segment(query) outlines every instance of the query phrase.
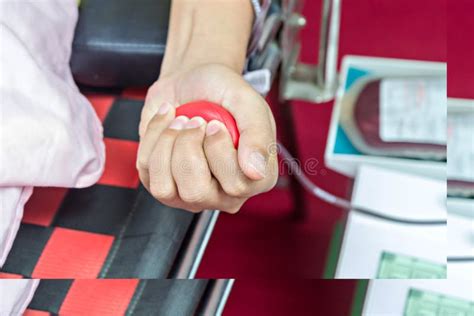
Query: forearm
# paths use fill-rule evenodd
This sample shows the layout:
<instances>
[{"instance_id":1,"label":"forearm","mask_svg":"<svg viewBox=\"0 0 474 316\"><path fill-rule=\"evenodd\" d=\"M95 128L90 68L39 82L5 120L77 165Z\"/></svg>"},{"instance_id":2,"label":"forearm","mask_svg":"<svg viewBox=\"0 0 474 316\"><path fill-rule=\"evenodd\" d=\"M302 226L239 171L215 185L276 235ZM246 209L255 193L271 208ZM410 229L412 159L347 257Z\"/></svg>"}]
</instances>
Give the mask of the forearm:
<instances>
[{"instance_id":1,"label":"forearm","mask_svg":"<svg viewBox=\"0 0 474 316\"><path fill-rule=\"evenodd\" d=\"M167 46L161 72L162 77L181 69L189 69L197 66L211 63L224 65L239 73L242 72L245 63L247 47L251 32L254 14L249 0L173 0L171 12Z\"/></svg>"}]
</instances>

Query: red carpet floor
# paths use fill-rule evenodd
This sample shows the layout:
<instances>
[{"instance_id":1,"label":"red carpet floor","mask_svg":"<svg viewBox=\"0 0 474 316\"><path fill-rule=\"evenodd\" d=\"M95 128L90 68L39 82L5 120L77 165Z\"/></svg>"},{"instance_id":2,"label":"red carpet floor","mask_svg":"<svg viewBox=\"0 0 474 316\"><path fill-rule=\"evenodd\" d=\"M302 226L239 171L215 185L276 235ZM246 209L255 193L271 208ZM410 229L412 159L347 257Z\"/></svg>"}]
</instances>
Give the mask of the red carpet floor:
<instances>
[{"instance_id":1,"label":"red carpet floor","mask_svg":"<svg viewBox=\"0 0 474 316\"><path fill-rule=\"evenodd\" d=\"M238 278L224 315L349 315L355 281L297 280L302 279L318 278L322 276L333 226L343 212L307 195L307 216L304 221L298 222L291 219L293 203L288 189L278 188L270 192L251 199L237 216L222 215L219 219L198 273L200 278L216 278L231 277ZM340 46L340 59L347 54L440 61L446 61L446 0L410 0L388 1L365 0L351 1L343 1ZM318 170L323 171L318 176L312 176L312 180L332 192L341 195L348 195L351 185L350 180L327 169L322 163L332 104L312 104L298 101L291 104L296 132L296 141L299 147L299 159L304 162L311 158L319 160ZM302 59L306 62L316 62L319 31L321 0L307 0L304 10L308 23L302 35L303 48ZM471 58L465 54L464 58Z\"/></svg>"}]
</instances>

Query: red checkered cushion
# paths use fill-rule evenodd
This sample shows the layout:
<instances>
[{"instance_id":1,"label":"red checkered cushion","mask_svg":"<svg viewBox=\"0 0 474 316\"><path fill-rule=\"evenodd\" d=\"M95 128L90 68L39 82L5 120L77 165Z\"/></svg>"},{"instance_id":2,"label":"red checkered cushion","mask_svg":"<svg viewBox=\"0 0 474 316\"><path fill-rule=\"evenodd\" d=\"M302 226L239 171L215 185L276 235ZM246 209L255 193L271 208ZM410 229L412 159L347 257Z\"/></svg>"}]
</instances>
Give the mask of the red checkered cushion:
<instances>
[{"instance_id":1,"label":"red checkered cushion","mask_svg":"<svg viewBox=\"0 0 474 316\"><path fill-rule=\"evenodd\" d=\"M26 205L22 224L12 249L1 271L0 278L19 277L50 278L114 278L167 277L172 271L188 232L195 220L195 216L184 211L169 208L154 200L140 184L135 164L138 147L138 127L145 91L141 90L126 90L120 95L89 93L88 97L103 123L106 149L105 171L96 185L83 189L45 188L36 188L31 199Z\"/></svg>"}]
</instances>

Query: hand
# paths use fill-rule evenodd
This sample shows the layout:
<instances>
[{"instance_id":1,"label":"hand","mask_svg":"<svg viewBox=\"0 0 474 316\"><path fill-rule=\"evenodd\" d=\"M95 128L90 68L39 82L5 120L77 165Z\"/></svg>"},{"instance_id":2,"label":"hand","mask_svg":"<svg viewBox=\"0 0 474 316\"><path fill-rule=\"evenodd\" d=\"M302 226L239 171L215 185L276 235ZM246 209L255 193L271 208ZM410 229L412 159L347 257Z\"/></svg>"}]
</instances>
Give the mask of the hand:
<instances>
[{"instance_id":1,"label":"hand","mask_svg":"<svg viewBox=\"0 0 474 316\"><path fill-rule=\"evenodd\" d=\"M229 67L218 64L206 64L179 70L163 76L149 89L142 114L140 126L140 144L137 162L137 166L142 183L156 199L167 205L195 212L207 209L216 209L231 213L237 212L245 201L250 197L269 190L275 185L278 175L278 167L276 153L272 148L276 140L276 132L274 120L270 110L264 99L244 81L241 75ZM222 105L235 117L240 133L239 148L235 149L229 134L223 124L217 121L212 121L207 124L202 118L175 117L175 108L182 104L197 100L206 100Z\"/></svg>"}]
</instances>

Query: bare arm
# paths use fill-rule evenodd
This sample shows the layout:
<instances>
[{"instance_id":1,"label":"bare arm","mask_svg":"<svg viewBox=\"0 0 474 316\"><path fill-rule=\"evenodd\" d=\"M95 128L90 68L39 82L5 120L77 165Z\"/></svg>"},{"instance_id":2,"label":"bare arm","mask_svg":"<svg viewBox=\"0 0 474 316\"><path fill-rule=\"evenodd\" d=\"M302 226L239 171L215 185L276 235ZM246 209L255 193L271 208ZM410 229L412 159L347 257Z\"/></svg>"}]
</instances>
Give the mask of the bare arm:
<instances>
[{"instance_id":1,"label":"bare arm","mask_svg":"<svg viewBox=\"0 0 474 316\"><path fill-rule=\"evenodd\" d=\"M243 69L254 16L253 10L249 0L173 0L172 5L167 47L162 68L162 75L167 75L179 69L188 69L209 63L218 63L228 67L240 74Z\"/></svg>"}]
</instances>

